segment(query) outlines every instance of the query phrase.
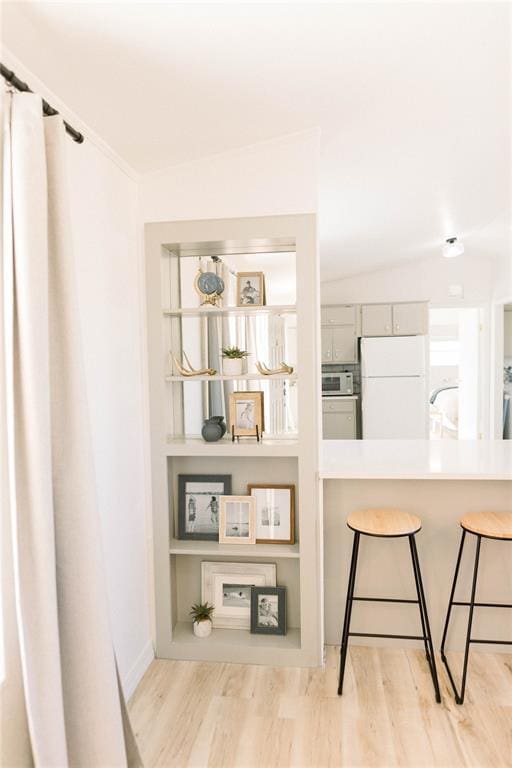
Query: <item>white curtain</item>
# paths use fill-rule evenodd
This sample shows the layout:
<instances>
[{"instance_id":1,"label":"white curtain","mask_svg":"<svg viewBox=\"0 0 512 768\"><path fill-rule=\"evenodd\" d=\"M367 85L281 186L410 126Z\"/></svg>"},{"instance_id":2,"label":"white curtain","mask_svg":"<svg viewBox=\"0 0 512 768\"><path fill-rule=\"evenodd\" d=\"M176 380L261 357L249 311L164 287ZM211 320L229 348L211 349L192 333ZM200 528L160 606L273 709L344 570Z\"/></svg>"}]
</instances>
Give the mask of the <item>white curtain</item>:
<instances>
[{"instance_id":1,"label":"white curtain","mask_svg":"<svg viewBox=\"0 0 512 768\"><path fill-rule=\"evenodd\" d=\"M68 140L60 117L43 118L40 98L31 94L14 94L7 100L4 125L3 352L3 413L6 420L10 551L4 559L4 569L10 566L12 593L4 598L12 620L5 633L5 693L4 708L24 704L22 713L9 710L14 734L6 727L2 744L14 756L13 738L29 746L28 760L39 766L98 768L141 764L120 690L110 632L90 438L67 201L64 142ZM2 765L10 757L3 754Z\"/></svg>"}]
</instances>

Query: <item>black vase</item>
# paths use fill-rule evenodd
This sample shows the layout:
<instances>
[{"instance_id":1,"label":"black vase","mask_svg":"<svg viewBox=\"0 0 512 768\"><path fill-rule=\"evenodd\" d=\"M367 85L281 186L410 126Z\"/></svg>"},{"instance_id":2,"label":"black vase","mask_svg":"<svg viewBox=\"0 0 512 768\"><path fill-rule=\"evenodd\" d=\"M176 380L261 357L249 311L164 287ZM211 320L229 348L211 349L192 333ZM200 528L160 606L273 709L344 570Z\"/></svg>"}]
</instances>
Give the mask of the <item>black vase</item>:
<instances>
[{"instance_id":1,"label":"black vase","mask_svg":"<svg viewBox=\"0 0 512 768\"><path fill-rule=\"evenodd\" d=\"M215 442L221 439L226 432L227 428L223 416L214 416L205 420L202 430L202 436L205 441L210 442Z\"/></svg>"}]
</instances>

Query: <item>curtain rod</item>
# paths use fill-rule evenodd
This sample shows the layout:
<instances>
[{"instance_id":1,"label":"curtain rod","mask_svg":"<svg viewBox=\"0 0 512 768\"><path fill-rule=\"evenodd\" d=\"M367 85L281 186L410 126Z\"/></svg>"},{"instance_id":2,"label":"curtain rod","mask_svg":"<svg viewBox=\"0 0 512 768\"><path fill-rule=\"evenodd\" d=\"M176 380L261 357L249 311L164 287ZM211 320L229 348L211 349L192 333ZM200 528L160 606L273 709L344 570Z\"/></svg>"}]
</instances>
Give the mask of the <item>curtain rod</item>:
<instances>
[{"instance_id":1,"label":"curtain rod","mask_svg":"<svg viewBox=\"0 0 512 768\"><path fill-rule=\"evenodd\" d=\"M16 76L14 72L0 63L0 75L17 90L21 92L33 92L26 83L22 81ZM70 124L63 120L67 133L72 137L74 141L80 144L84 142L84 138L83 134L73 128ZM44 115L51 116L59 114L57 110L52 107L46 100L42 99L43 111Z\"/></svg>"}]
</instances>

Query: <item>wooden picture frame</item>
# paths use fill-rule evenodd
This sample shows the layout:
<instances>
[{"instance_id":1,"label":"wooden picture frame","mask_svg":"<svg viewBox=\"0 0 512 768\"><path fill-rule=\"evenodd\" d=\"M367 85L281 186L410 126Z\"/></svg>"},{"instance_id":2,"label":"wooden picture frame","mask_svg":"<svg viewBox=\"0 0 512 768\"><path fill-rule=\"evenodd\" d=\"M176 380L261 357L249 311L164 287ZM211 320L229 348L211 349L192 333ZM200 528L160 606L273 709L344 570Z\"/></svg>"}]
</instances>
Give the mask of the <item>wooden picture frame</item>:
<instances>
[{"instance_id":1,"label":"wooden picture frame","mask_svg":"<svg viewBox=\"0 0 512 768\"><path fill-rule=\"evenodd\" d=\"M255 498L255 527L256 543L293 545L295 541L295 485L291 484L251 484L247 485L248 494Z\"/></svg>"},{"instance_id":2,"label":"wooden picture frame","mask_svg":"<svg viewBox=\"0 0 512 768\"><path fill-rule=\"evenodd\" d=\"M257 634L274 635L286 635L286 587L266 587L254 586L251 591L251 633Z\"/></svg>"},{"instance_id":3,"label":"wooden picture frame","mask_svg":"<svg viewBox=\"0 0 512 768\"><path fill-rule=\"evenodd\" d=\"M219 533L219 514L220 498L231 493L232 475L179 474L178 482L177 539L204 541L210 540L217 541ZM217 503L212 506L213 497Z\"/></svg>"},{"instance_id":4,"label":"wooden picture frame","mask_svg":"<svg viewBox=\"0 0 512 768\"><path fill-rule=\"evenodd\" d=\"M263 272L238 272L236 278L236 294L237 306L241 307L254 306L265 306L266 301L265 282L265 277Z\"/></svg>"},{"instance_id":5,"label":"wooden picture frame","mask_svg":"<svg viewBox=\"0 0 512 768\"><path fill-rule=\"evenodd\" d=\"M276 586L276 563L230 562L216 562L202 561L201 566L201 602L207 602L215 606L212 616L213 628L228 628L249 630L251 625L251 589L255 586L272 588ZM230 596L233 591L234 597Z\"/></svg>"},{"instance_id":6,"label":"wooden picture frame","mask_svg":"<svg viewBox=\"0 0 512 768\"><path fill-rule=\"evenodd\" d=\"M250 436L260 438L264 430L264 393L261 391L244 391L230 393L229 407L229 413L230 431L233 437Z\"/></svg>"},{"instance_id":7,"label":"wooden picture frame","mask_svg":"<svg viewBox=\"0 0 512 768\"><path fill-rule=\"evenodd\" d=\"M252 495L244 496L226 495L220 497L219 534L219 543L232 544L255 544L256 540L255 535L255 520L256 500Z\"/></svg>"}]
</instances>

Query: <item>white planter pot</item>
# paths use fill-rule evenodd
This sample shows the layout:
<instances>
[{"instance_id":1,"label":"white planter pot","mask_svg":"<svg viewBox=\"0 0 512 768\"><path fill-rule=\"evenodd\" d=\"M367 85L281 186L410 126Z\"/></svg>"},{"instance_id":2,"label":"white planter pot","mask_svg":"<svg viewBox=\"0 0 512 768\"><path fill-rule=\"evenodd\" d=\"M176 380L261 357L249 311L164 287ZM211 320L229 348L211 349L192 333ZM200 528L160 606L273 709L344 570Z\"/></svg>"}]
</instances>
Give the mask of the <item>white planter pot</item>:
<instances>
[{"instance_id":1,"label":"white planter pot","mask_svg":"<svg viewBox=\"0 0 512 768\"><path fill-rule=\"evenodd\" d=\"M240 376L245 374L247 369L247 362L246 358L222 358L222 370L224 375L231 376Z\"/></svg>"},{"instance_id":2,"label":"white planter pot","mask_svg":"<svg viewBox=\"0 0 512 768\"><path fill-rule=\"evenodd\" d=\"M206 638L211 634L212 628L212 624L211 620L204 620L199 622L193 621L193 627L194 635L201 638Z\"/></svg>"}]
</instances>

